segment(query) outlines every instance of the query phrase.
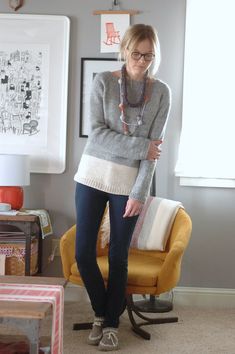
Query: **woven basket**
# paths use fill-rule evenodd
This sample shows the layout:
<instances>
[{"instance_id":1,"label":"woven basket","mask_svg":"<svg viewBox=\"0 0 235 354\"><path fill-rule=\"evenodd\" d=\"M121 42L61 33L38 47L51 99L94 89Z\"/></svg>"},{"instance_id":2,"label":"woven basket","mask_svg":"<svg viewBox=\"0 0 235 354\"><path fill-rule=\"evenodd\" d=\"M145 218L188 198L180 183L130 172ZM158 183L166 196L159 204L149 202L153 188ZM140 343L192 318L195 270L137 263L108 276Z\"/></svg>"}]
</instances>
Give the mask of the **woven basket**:
<instances>
[{"instance_id":1,"label":"woven basket","mask_svg":"<svg viewBox=\"0 0 235 354\"><path fill-rule=\"evenodd\" d=\"M5 275L25 275L25 261L24 257L25 253L25 243L10 243L8 244L0 244L0 254L6 254L5 271ZM31 244L31 248L30 271L30 275L33 275L37 273L38 269L38 240L33 240Z\"/></svg>"}]
</instances>

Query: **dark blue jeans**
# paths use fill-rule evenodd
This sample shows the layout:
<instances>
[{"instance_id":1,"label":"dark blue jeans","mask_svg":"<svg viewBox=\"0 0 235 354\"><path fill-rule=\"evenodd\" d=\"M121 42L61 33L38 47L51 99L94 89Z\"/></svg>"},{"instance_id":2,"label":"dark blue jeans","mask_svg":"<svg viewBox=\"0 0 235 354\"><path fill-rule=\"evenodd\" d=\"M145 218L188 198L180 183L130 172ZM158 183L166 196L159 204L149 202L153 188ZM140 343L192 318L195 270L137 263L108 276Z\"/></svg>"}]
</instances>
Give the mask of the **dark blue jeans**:
<instances>
[{"instance_id":1,"label":"dark blue jeans","mask_svg":"<svg viewBox=\"0 0 235 354\"><path fill-rule=\"evenodd\" d=\"M79 271L88 293L92 307L96 316L105 318L104 327L118 327L119 323L119 317L123 311L125 304L125 291L127 279L128 263L128 251L132 235L138 216L123 218L128 196L110 194L81 184L77 182L76 189L76 197L75 195L77 218L76 249L76 259ZM109 272L107 288L105 286L104 281L96 260L96 246L98 231L106 205L109 200L110 224L109 265Z\"/></svg>"}]
</instances>

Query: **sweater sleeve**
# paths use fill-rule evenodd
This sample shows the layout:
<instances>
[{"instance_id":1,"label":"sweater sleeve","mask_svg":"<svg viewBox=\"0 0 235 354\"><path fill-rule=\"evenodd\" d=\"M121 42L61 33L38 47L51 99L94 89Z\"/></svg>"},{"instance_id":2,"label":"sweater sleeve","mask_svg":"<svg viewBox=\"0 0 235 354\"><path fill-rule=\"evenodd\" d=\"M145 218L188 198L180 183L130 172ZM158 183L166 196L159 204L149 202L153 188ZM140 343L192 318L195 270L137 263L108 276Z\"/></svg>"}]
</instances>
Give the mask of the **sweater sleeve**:
<instances>
[{"instance_id":1,"label":"sweater sleeve","mask_svg":"<svg viewBox=\"0 0 235 354\"><path fill-rule=\"evenodd\" d=\"M91 94L90 109L91 132L89 138L94 145L99 145L103 150L120 157L136 160L141 160L146 159L150 142L150 139L142 137L131 137L117 132L109 128L105 122L105 118L103 106L104 86L104 82L100 78L98 74L94 80Z\"/></svg>"},{"instance_id":2,"label":"sweater sleeve","mask_svg":"<svg viewBox=\"0 0 235 354\"><path fill-rule=\"evenodd\" d=\"M140 163L139 171L135 183L129 196L131 198L136 199L144 203L148 197L156 164L156 161L142 160ZM151 128L150 131L149 136L151 140L163 140L166 128L168 118L170 109L171 99L170 91L167 85L161 97L159 108Z\"/></svg>"}]
</instances>

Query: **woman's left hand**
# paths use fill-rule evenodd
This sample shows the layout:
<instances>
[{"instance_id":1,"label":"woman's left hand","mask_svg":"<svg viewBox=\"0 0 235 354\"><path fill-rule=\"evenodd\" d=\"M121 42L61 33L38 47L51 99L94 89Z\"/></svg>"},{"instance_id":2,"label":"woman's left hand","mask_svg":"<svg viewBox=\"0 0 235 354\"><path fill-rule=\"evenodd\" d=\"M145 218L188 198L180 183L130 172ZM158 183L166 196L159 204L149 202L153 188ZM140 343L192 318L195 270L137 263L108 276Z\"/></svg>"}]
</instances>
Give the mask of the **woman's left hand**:
<instances>
[{"instance_id":1,"label":"woman's left hand","mask_svg":"<svg viewBox=\"0 0 235 354\"><path fill-rule=\"evenodd\" d=\"M123 214L124 219L126 217L131 217L139 215L143 206L143 203L135 199L131 199L130 197L127 202L124 215Z\"/></svg>"}]
</instances>

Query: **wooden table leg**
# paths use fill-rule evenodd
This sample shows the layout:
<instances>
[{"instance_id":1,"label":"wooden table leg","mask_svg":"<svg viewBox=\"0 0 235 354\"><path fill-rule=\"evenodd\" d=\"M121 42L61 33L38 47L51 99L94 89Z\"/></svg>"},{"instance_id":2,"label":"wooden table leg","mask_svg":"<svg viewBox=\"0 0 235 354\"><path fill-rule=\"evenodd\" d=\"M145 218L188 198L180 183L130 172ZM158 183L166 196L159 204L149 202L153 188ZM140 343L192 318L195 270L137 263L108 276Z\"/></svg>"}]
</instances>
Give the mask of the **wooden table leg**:
<instances>
[{"instance_id":1,"label":"wooden table leg","mask_svg":"<svg viewBox=\"0 0 235 354\"><path fill-rule=\"evenodd\" d=\"M32 231L32 227L31 223L26 223L25 228L26 232L25 230L25 275L29 276L30 275L30 271L31 255L31 241L32 243L31 237Z\"/></svg>"}]
</instances>

